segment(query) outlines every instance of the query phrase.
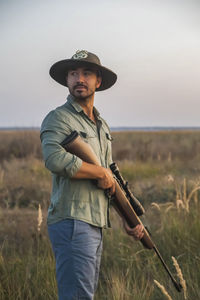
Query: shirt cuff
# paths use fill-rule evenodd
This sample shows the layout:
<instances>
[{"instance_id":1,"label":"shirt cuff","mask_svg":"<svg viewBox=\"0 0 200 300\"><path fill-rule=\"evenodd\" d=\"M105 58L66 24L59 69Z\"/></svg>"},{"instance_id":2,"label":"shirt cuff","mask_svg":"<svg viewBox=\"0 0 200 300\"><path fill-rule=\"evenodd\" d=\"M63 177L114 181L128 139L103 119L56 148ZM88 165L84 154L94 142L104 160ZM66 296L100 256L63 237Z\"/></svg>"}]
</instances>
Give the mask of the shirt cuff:
<instances>
[{"instance_id":1,"label":"shirt cuff","mask_svg":"<svg viewBox=\"0 0 200 300\"><path fill-rule=\"evenodd\" d=\"M72 166L69 170L69 168L65 168L65 170L68 176L69 177L71 178L72 177L76 174L81 167L82 165L82 160L78 157L74 155L73 156Z\"/></svg>"}]
</instances>

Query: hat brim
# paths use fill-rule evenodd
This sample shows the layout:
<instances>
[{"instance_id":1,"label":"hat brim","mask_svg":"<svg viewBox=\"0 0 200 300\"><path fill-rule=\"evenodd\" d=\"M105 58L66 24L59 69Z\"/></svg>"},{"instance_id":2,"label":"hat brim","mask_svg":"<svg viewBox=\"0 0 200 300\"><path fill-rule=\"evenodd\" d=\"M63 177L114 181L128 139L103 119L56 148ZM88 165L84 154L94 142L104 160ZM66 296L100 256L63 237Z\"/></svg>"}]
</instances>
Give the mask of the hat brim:
<instances>
[{"instance_id":1,"label":"hat brim","mask_svg":"<svg viewBox=\"0 0 200 300\"><path fill-rule=\"evenodd\" d=\"M64 86L67 86L66 77L69 70L76 66L85 66L85 65L97 68L100 71L102 79L102 82L99 88L96 89L96 91L102 91L107 89L114 85L117 79L117 75L114 72L107 68L103 66L93 63L86 61L88 62L86 62L82 60L66 59L67 60L62 60L55 63L50 69L49 73L50 75L55 81Z\"/></svg>"}]
</instances>

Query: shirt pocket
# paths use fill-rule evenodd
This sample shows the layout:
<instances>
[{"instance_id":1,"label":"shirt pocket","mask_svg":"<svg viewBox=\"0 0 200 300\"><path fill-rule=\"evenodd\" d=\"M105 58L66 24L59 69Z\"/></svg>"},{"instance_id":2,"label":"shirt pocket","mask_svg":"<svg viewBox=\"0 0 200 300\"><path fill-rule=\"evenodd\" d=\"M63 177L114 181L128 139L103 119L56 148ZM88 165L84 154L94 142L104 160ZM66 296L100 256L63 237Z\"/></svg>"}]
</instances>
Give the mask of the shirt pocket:
<instances>
[{"instance_id":1,"label":"shirt pocket","mask_svg":"<svg viewBox=\"0 0 200 300\"><path fill-rule=\"evenodd\" d=\"M94 133L93 132L79 131L79 134L82 139L91 146L93 150L97 155L98 157L99 155L99 143L98 136Z\"/></svg>"},{"instance_id":2,"label":"shirt pocket","mask_svg":"<svg viewBox=\"0 0 200 300\"><path fill-rule=\"evenodd\" d=\"M79 134L83 140L87 142L91 142L93 138L94 139L98 137L96 136L95 133L88 132L84 131L79 131Z\"/></svg>"},{"instance_id":3,"label":"shirt pocket","mask_svg":"<svg viewBox=\"0 0 200 300\"><path fill-rule=\"evenodd\" d=\"M105 132L107 140L111 141L112 143L113 138L110 134L110 133L106 132L106 134Z\"/></svg>"}]
</instances>

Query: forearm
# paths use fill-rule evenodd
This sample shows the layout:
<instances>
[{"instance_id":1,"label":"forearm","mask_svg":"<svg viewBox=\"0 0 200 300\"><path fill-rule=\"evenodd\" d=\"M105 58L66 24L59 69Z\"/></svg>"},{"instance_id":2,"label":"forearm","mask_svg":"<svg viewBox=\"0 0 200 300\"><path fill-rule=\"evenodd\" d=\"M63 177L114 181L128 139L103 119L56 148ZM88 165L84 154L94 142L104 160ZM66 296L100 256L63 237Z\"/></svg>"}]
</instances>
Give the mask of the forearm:
<instances>
[{"instance_id":1,"label":"forearm","mask_svg":"<svg viewBox=\"0 0 200 300\"><path fill-rule=\"evenodd\" d=\"M100 166L98 166L82 161L82 164L78 171L77 171L72 178L77 179L94 179L98 180L102 178L103 178L104 174L104 168Z\"/></svg>"},{"instance_id":2,"label":"forearm","mask_svg":"<svg viewBox=\"0 0 200 300\"><path fill-rule=\"evenodd\" d=\"M110 189L110 193L111 195L114 194L115 190L115 182L111 171L110 170L100 166L95 165L82 161L82 164L78 171L72 176L72 178L77 179L96 179L97 181L97 186L102 189Z\"/></svg>"}]
</instances>

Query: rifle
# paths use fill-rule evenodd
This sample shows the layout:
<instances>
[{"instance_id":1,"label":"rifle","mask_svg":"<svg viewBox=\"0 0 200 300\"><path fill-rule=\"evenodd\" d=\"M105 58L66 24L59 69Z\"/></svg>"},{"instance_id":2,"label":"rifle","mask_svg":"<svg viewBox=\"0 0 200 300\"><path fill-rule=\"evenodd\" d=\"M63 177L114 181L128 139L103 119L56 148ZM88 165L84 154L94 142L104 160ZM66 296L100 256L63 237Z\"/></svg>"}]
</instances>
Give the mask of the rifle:
<instances>
[{"instance_id":1,"label":"rifle","mask_svg":"<svg viewBox=\"0 0 200 300\"><path fill-rule=\"evenodd\" d=\"M124 181L124 180L117 166L114 162L110 167L115 179L115 193L112 199L113 199L114 206L117 212L124 218L128 225L132 228L139 224L143 225L139 217L145 212L143 207L137 199L131 192L128 187L128 183ZM77 131L73 131L61 144L65 149L66 151L79 157L84 161L88 163L94 164L98 166L102 166L101 165L94 151L91 146L82 139L79 135ZM171 273L168 267L164 261L158 249L151 238L148 230L144 226L144 234L142 239L140 240L144 247L148 249L153 249L157 255L166 271L171 279L177 291L181 292L182 287L180 283L177 282Z\"/></svg>"}]
</instances>

